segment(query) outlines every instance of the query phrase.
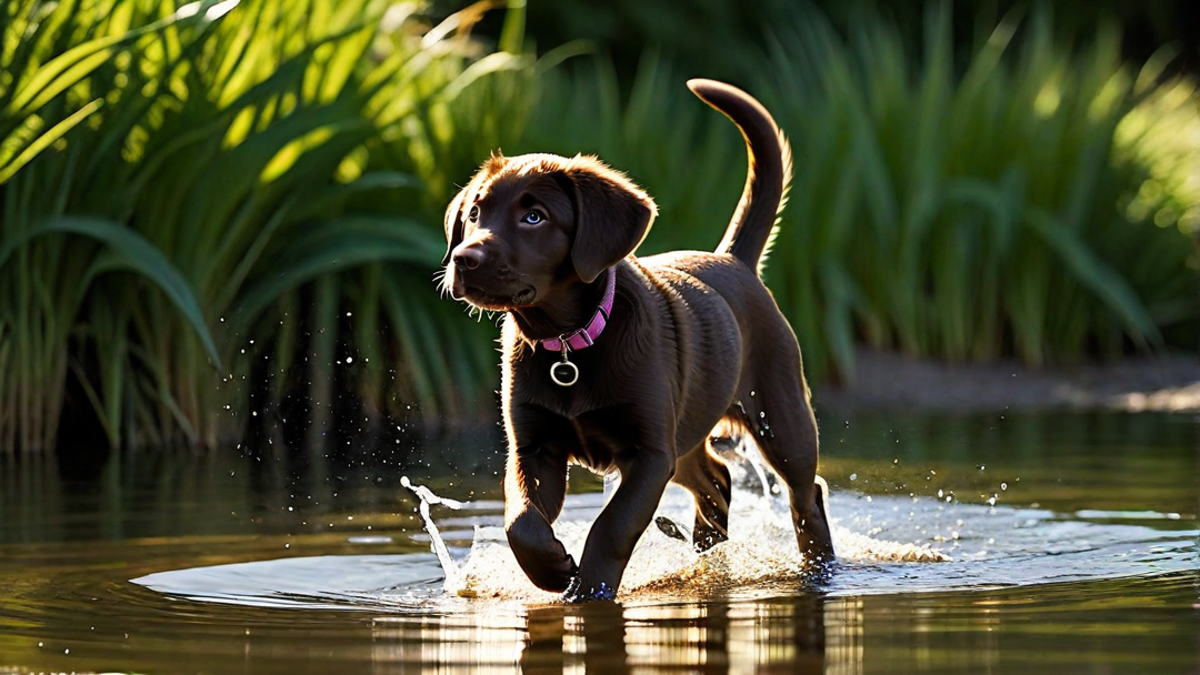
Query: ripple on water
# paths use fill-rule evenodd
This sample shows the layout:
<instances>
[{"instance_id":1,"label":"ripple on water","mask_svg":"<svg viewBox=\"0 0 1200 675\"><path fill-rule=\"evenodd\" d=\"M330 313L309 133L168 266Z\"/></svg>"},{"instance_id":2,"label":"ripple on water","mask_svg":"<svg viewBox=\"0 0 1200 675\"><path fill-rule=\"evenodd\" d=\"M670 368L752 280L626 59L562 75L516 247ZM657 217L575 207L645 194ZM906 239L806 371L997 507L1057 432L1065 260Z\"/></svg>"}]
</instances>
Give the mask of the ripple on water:
<instances>
[{"instance_id":1,"label":"ripple on water","mask_svg":"<svg viewBox=\"0 0 1200 675\"><path fill-rule=\"evenodd\" d=\"M1178 515L1139 513L1128 519L1106 512L1103 519L1088 518L1088 513L1063 515L1039 509L948 503L939 500L842 492L832 496L830 506L839 564L833 575L806 584L829 597L980 589L1147 576L1195 569L1197 530L1179 529ZM469 551L455 553L458 580L451 589L443 587L446 576L433 554L319 556L193 568L146 575L132 581L161 593L203 601L267 607L388 610L400 612L477 598L535 603L556 601L556 596L533 588L517 565L503 535L498 516L482 514L469 503L453 517L438 522L449 529L471 522L475 532ZM796 548L785 501L738 489L730 519L730 540L701 555L652 526L638 543L623 582L621 600L652 599L668 591L674 599L702 598L717 593L764 590L803 582L803 561ZM604 501L601 494L571 495L555 530L577 558L589 526ZM657 512L686 528L691 521L692 499L682 489L670 488ZM1170 529L1153 528L1155 520L1172 521Z\"/></svg>"}]
</instances>

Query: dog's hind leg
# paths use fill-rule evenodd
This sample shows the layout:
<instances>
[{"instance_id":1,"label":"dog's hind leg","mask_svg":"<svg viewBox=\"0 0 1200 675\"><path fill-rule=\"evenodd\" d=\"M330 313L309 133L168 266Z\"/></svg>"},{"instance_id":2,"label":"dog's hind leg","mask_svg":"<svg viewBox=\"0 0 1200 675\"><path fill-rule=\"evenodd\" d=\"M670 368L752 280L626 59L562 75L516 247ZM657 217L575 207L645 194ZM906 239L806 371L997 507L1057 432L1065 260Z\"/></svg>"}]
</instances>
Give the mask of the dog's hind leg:
<instances>
[{"instance_id":1,"label":"dog's hind leg","mask_svg":"<svg viewBox=\"0 0 1200 675\"><path fill-rule=\"evenodd\" d=\"M710 454L706 443L696 447L677 461L674 482L689 490L694 495L696 506L695 524L693 528L693 546L697 551L702 552L728 539L728 515L731 496L731 479L729 470L725 464Z\"/></svg>"},{"instance_id":2,"label":"dog's hind leg","mask_svg":"<svg viewBox=\"0 0 1200 675\"><path fill-rule=\"evenodd\" d=\"M832 562L835 557L830 528L824 506L825 496L816 481L818 454L817 426L799 369L789 372L788 368L763 368L752 390L757 394L743 402L746 414L744 423L759 446L764 458L788 487L794 526L800 550L808 562L819 564Z\"/></svg>"}]
</instances>

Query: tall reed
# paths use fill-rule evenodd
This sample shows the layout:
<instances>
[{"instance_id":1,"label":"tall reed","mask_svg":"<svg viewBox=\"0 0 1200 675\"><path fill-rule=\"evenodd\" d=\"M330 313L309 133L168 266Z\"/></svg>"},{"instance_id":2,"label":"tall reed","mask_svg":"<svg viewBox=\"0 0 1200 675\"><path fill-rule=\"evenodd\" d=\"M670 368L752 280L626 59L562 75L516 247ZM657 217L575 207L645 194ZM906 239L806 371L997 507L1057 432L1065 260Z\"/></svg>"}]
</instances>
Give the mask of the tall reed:
<instances>
[{"instance_id":1,"label":"tall reed","mask_svg":"<svg viewBox=\"0 0 1200 675\"><path fill-rule=\"evenodd\" d=\"M844 37L816 10L797 11L791 21L774 25L760 67L741 84L760 96L790 137L796 164L790 198L766 272L769 285L800 335L809 372L853 377L856 343L949 360L986 360L1014 353L1030 364L1067 361L1168 344L1193 349L1200 338L1196 241L1200 166L1200 123L1193 82L1161 79L1161 58L1138 70L1120 60L1116 31L1101 32L1087 45L1055 44L1047 10L986 26L981 43L965 57L954 53L948 2L927 11L924 46L914 50L884 19L865 17ZM552 79L547 96L560 106L531 125L526 144L562 151L596 151L643 184L660 201L661 215L642 252L679 248L712 249L735 202L743 175L742 142L726 121L691 99L676 68L648 53L626 98L603 59Z\"/></svg>"},{"instance_id":2,"label":"tall reed","mask_svg":"<svg viewBox=\"0 0 1200 675\"><path fill-rule=\"evenodd\" d=\"M391 351L407 357L393 392L450 408L479 396L478 376L460 392L437 368L451 362L463 377L483 369L457 358L472 351L456 343L435 317L449 310L407 289L427 287L442 253L440 207L451 191L449 153L462 152L467 135L456 132L489 92L504 90L489 79L524 79L533 62L518 53L484 51L465 31L477 7L430 31L414 4L390 5L376 0L275 2L252 0L195 3L176 11L172 2L17 3L4 37L6 73L1 131L6 132L0 282L0 448L53 447L63 406L91 406L111 445L182 440L205 445L249 414L250 378L260 362L304 388L332 372L338 316L358 306L370 321L386 306ZM368 322L358 339L383 373L385 351ZM297 298L317 299L314 312L300 312ZM517 125L520 102L505 108ZM300 339L301 331L328 338Z\"/></svg>"},{"instance_id":3,"label":"tall reed","mask_svg":"<svg viewBox=\"0 0 1200 675\"><path fill-rule=\"evenodd\" d=\"M836 195L845 211L815 215L802 205L786 215L776 260L781 302L790 309L821 307L823 331L838 367L850 370L850 336L860 334L869 344L953 360L985 360L1013 352L1032 365L1122 352L1126 343L1142 348L1163 346L1163 331L1183 321L1195 345L1197 308L1194 238L1178 200L1197 202L1194 188L1135 213L1122 206L1149 183L1179 180L1200 168L1200 147L1193 143L1175 150L1171 164L1153 138L1200 127L1190 81L1157 82L1160 63L1150 63L1140 72L1121 61L1117 31L1105 29L1084 45L1054 43L1049 10L1043 6L1026 20L1006 16L965 60L954 58L948 2L927 8L924 46L919 52L905 47L884 22L861 22L843 40L816 14L798 14L793 24L778 26L763 87L766 97L798 139L796 156L816 174L838 175L837 185L814 189L800 179L797 195ZM844 152L815 163L805 152L832 137L844 142ZM1173 118L1147 123L1148 108L1163 97L1173 102Z\"/></svg>"},{"instance_id":4,"label":"tall reed","mask_svg":"<svg viewBox=\"0 0 1200 675\"><path fill-rule=\"evenodd\" d=\"M714 247L736 202L745 161L742 141L731 126L688 94L681 70L649 51L628 90L605 59L559 61L582 48L572 44L537 61L523 52L523 3L510 6L496 50L469 36L487 1L431 26L414 5L370 0L207 0L183 6L156 0L5 2L0 74L0 450L52 448L60 427L94 419L112 446L180 440L210 445L257 413L287 417L299 406L320 433L339 406L371 420L458 420L495 410L495 329L437 295L432 280L443 253L441 209L489 151L596 152L649 189L662 211L643 251ZM900 31L877 17L863 19L844 36L811 9L770 27L772 37L741 84L765 100L793 141L797 175L766 275L800 336L810 374L852 376L856 342L958 361L1016 354L1034 364L1200 342L1197 239L1200 226L1200 121L1192 82L1160 78L1165 55L1138 70L1120 60L1113 30L1078 45L1055 44L1047 13L985 25L980 43L966 56L953 52L948 2L928 12L922 48L904 44Z\"/></svg>"}]
</instances>

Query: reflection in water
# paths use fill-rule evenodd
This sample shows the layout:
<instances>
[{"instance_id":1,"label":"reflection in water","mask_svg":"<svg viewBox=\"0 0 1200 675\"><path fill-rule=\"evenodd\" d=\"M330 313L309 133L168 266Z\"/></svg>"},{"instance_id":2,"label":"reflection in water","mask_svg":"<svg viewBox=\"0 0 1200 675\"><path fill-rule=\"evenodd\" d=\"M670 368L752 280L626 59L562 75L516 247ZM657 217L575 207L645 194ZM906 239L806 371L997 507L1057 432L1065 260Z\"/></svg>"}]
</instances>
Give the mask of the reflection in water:
<instances>
[{"instance_id":1,"label":"reflection in water","mask_svg":"<svg viewBox=\"0 0 1200 675\"><path fill-rule=\"evenodd\" d=\"M510 672L519 659L525 631L518 616L483 613L375 618L372 628L372 651L373 673L384 675L413 672L476 673Z\"/></svg>"},{"instance_id":2,"label":"reflection in water","mask_svg":"<svg viewBox=\"0 0 1200 675\"><path fill-rule=\"evenodd\" d=\"M413 672L460 673L511 672L515 665L526 675L588 672L619 673L662 669L683 672L721 673L758 672L823 673L830 675L854 675L863 672L863 601L855 598L824 598L814 593L790 597L719 602L621 606L616 603L594 603L581 606L552 604L513 609L513 613L473 613L431 617L413 616L375 618L373 625L373 672L379 675Z\"/></svg>"},{"instance_id":3,"label":"reflection in water","mask_svg":"<svg viewBox=\"0 0 1200 675\"><path fill-rule=\"evenodd\" d=\"M415 511L417 503L398 483L404 472L436 492L469 502L467 508L438 520L453 555L461 561L481 529L500 525L501 440L485 436L427 443L425 449L361 445L305 455L267 444L199 455L166 452L116 453L96 467L43 456L0 457L0 672L176 672L185 653L187 670L206 673L477 672L698 672L953 673L1200 672L1200 572L1196 571L1200 417L1057 415L920 420L857 416L852 421L824 420L822 471L833 487L833 510L846 528L878 538L929 543L951 552L956 562L905 566L875 558L851 559L829 583L814 587L770 581L650 589L614 604L579 607L507 599L448 597ZM602 496L577 494L573 503L596 508ZM598 486L573 473L583 492Z\"/></svg>"},{"instance_id":4,"label":"reflection in water","mask_svg":"<svg viewBox=\"0 0 1200 675\"><path fill-rule=\"evenodd\" d=\"M394 531L407 528L413 519L406 504L412 502L398 482L406 467L418 467L424 484L459 497L470 497L498 488L497 473L504 459L495 451L503 446L492 429L466 429L434 437L349 446L319 445L316 452L303 452L277 444L239 445L199 454L176 448L106 453L78 448L58 454L6 454L0 448L0 544L57 541L109 541L178 535L299 534L327 532L332 528L360 535L376 534L366 528L363 513L374 514Z\"/></svg>"}]
</instances>

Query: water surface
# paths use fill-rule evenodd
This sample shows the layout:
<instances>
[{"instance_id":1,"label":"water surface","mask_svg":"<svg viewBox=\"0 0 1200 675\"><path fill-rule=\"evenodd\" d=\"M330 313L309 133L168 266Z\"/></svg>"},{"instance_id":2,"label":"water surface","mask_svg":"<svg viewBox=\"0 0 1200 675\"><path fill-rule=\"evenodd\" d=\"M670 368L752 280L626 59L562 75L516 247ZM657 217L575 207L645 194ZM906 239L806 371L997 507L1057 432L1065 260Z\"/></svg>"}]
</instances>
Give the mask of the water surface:
<instances>
[{"instance_id":1,"label":"water surface","mask_svg":"<svg viewBox=\"0 0 1200 675\"><path fill-rule=\"evenodd\" d=\"M676 672L1200 672L1200 574L1197 559L1197 481L1200 474L1200 421L1189 415L1077 415L822 419L822 473L829 481L842 567L827 579L809 579L794 573L795 555L780 525L781 503L757 495L757 478L748 472L734 500L733 541L702 560L654 529L643 540L619 602L567 607L530 588L511 566L499 532L498 439L490 433L335 448L316 457L296 456L275 444L196 455L163 452L116 456L95 467L24 458L0 463L0 672L85 671L214 673L671 671ZM401 474L465 503L463 510L432 510L457 565L474 578L462 596L448 591ZM602 499L599 480L576 470L563 536L579 536ZM662 511L685 527L690 523L685 497L669 494ZM923 550L951 556L950 562L899 562Z\"/></svg>"}]
</instances>

